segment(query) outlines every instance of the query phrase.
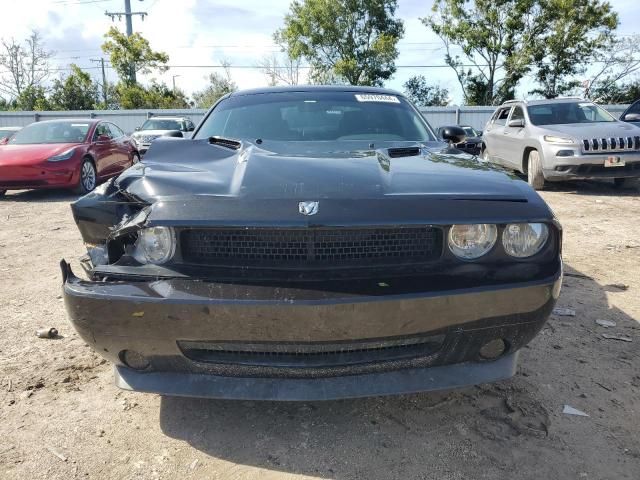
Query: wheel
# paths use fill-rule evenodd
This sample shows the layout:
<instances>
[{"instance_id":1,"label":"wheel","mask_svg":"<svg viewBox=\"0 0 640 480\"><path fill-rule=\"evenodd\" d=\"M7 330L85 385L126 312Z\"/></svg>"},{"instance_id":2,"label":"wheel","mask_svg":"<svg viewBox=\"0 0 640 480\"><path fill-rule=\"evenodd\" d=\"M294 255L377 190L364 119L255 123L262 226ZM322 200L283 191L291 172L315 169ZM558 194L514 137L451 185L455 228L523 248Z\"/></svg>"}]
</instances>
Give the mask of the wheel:
<instances>
[{"instance_id":1,"label":"wheel","mask_svg":"<svg viewBox=\"0 0 640 480\"><path fill-rule=\"evenodd\" d=\"M489 157L488 152L486 146L481 149L481 151L480 156L483 161L489 161Z\"/></svg>"},{"instance_id":2,"label":"wheel","mask_svg":"<svg viewBox=\"0 0 640 480\"><path fill-rule=\"evenodd\" d=\"M95 189L97 180L97 175L95 165L91 159L85 158L81 164L80 173L80 178L79 183L75 190L78 194L85 194Z\"/></svg>"},{"instance_id":3,"label":"wheel","mask_svg":"<svg viewBox=\"0 0 640 480\"><path fill-rule=\"evenodd\" d=\"M622 188L620 189L629 188L638 188L640 185L640 179L636 178L614 178L614 186L617 188Z\"/></svg>"},{"instance_id":4,"label":"wheel","mask_svg":"<svg viewBox=\"0 0 640 480\"><path fill-rule=\"evenodd\" d=\"M535 190L539 190L544 189L545 181L542 169L542 165L540 160L539 151L533 150L529 154L528 161L527 176L529 185L531 185Z\"/></svg>"},{"instance_id":5,"label":"wheel","mask_svg":"<svg viewBox=\"0 0 640 480\"><path fill-rule=\"evenodd\" d=\"M133 153L132 158L132 165L137 164L139 161L140 163L140 155L137 153Z\"/></svg>"}]
</instances>

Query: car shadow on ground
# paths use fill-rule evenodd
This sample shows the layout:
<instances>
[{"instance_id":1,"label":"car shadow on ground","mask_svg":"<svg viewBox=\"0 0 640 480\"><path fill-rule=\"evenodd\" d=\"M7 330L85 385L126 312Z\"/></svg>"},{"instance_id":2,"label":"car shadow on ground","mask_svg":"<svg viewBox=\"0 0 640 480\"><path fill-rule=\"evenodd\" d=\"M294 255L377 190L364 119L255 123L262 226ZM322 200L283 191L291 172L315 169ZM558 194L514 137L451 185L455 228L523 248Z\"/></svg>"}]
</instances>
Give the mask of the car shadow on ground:
<instances>
[{"instance_id":1,"label":"car shadow on ground","mask_svg":"<svg viewBox=\"0 0 640 480\"><path fill-rule=\"evenodd\" d=\"M0 201L11 202L71 202L76 200L81 196L69 190L59 189L42 189L40 190L9 190L4 196L0 197Z\"/></svg>"},{"instance_id":2,"label":"car shadow on ground","mask_svg":"<svg viewBox=\"0 0 640 480\"><path fill-rule=\"evenodd\" d=\"M640 392L640 377L634 369L640 356L632 343L603 339L602 333L638 336L638 322L624 312L609 306L606 289L591 278L566 266L565 284L558 306L575 309L576 317L553 316L532 344L522 350L518 374L510 380L455 391L325 402L271 402L229 401L166 397L161 400L160 427L170 437L182 440L209 456L233 463L283 472L326 478L477 478L481 470L483 478L511 478L514 471L538 472L541 478L575 478L578 472L594 472L597 479L601 473L598 459L601 454L616 455L620 452L606 442L611 429L616 429L616 435L624 437L624 427L633 439L634 431L622 413L613 420L599 420L588 433L572 431L566 415L560 413L564 402L598 414L598 404L608 404L612 389L618 389L619 398L631 399ZM614 385L607 368L622 369L629 382ZM605 330L594 323L597 317L614 320L618 326ZM577 383L583 384L590 400L579 397L575 390ZM548 394L547 385L554 384L555 395ZM622 473L628 466L619 462ZM597 387L597 381L611 390ZM578 449L569 459L566 453Z\"/></svg>"},{"instance_id":3,"label":"car shadow on ground","mask_svg":"<svg viewBox=\"0 0 640 480\"><path fill-rule=\"evenodd\" d=\"M615 187L612 180L583 180L560 182L545 182L544 192L555 192L578 195L590 196L627 196L629 197L640 196L640 181L636 186L630 187Z\"/></svg>"}]
</instances>

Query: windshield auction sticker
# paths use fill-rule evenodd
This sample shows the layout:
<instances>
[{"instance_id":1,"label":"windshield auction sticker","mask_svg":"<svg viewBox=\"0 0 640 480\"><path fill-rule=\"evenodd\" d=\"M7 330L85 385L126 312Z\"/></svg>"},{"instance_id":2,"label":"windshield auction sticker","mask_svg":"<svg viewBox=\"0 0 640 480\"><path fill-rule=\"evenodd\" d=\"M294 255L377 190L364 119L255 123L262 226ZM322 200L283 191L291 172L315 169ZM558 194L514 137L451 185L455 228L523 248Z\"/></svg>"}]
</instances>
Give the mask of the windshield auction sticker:
<instances>
[{"instance_id":1,"label":"windshield auction sticker","mask_svg":"<svg viewBox=\"0 0 640 480\"><path fill-rule=\"evenodd\" d=\"M395 103L400 103L400 100L395 96L391 95L369 94L355 94L355 98L360 102L372 102Z\"/></svg>"}]
</instances>

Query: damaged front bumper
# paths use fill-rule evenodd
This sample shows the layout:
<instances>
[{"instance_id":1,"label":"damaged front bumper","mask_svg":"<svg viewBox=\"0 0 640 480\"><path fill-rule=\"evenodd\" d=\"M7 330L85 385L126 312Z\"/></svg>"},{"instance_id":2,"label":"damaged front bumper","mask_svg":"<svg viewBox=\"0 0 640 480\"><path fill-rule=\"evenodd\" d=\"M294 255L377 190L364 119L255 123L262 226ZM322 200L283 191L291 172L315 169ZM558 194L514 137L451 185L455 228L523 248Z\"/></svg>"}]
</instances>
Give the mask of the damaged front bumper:
<instances>
[{"instance_id":1,"label":"damaged front bumper","mask_svg":"<svg viewBox=\"0 0 640 480\"><path fill-rule=\"evenodd\" d=\"M116 384L126 389L170 395L236 399L287 400L320 400L383 395L455 388L507 378L514 375L518 350L530 341L543 326L559 294L562 274L560 263L555 273L547 278L514 284L436 291L412 291L408 293L363 293L354 290L274 287L267 284L241 284L210 282L184 278L133 281L85 281L75 277L68 264L62 261L66 310L79 333L95 350L115 364ZM488 356L483 349L497 344L498 351Z\"/></svg>"}]
</instances>

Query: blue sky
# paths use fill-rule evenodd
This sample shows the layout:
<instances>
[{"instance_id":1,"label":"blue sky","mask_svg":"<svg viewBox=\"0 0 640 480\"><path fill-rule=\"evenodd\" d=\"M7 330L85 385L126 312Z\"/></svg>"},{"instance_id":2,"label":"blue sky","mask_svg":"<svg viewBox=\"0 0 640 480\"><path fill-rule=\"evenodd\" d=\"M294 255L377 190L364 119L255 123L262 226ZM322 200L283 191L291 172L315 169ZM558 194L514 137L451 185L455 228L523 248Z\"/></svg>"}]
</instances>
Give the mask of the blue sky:
<instances>
[{"instance_id":1,"label":"blue sky","mask_svg":"<svg viewBox=\"0 0 640 480\"><path fill-rule=\"evenodd\" d=\"M255 66L260 59L278 51L272 40L272 33L282 25L282 20L289 7L289 0L131 0L134 11L147 11L148 15L143 21L138 17L134 17L134 29L149 39L153 48L167 52L173 67L165 74L152 76L171 85L174 76L177 85L189 94L205 85L204 77L215 69L209 68L188 68L184 65L219 65L221 61L230 61L233 80L243 89L265 85L264 75ZM44 38L48 48L55 51L54 64L61 69L68 68L68 63L76 63L97 78L100 74L96 64L90 61L101 56L102 35L113 24L124 30L124 20L114 22L104 14L105 10L122 11L124 0L23 0L19 2L4 0L3 8L1 37L25 38L32 29L38 30ZM433 2L429 0L399 0L398 16L405 22L405 36L399 43L400 54L396 65L422 65L443 64L443 48L440 40L421 23L419 18L429 14ZM387 82L388 87L401 90L406 79L416 74L423 74L433 83L449 89L454 103L461 102L461 93L453 71L448 68L431 68L427 69L399 68L394 78ZM640 0L611 0L612 5L619 12L621 22L618 32L624 35L639 33L636 22L640 15ZM529 88L525 80L519 94L524 96ZM108 68L107 72L109 80L116 80L115 73Z\"/></svg>"}]
</instances>

